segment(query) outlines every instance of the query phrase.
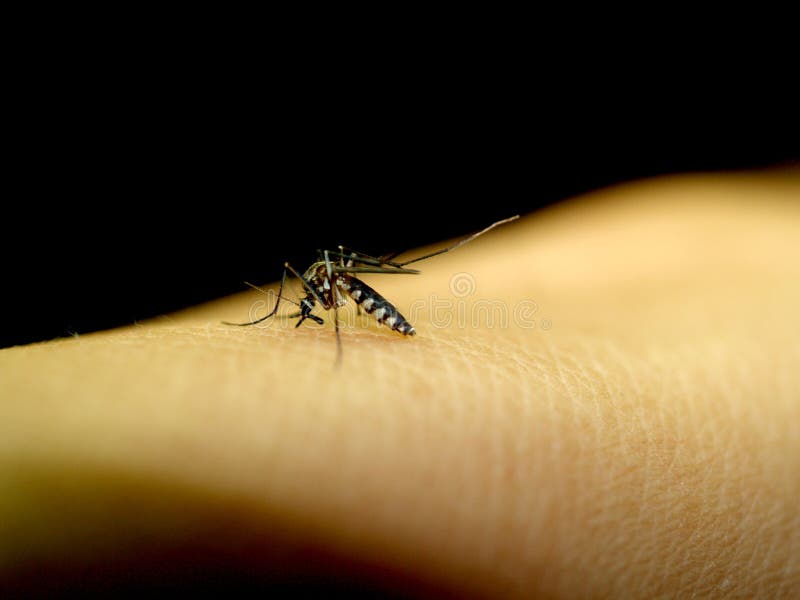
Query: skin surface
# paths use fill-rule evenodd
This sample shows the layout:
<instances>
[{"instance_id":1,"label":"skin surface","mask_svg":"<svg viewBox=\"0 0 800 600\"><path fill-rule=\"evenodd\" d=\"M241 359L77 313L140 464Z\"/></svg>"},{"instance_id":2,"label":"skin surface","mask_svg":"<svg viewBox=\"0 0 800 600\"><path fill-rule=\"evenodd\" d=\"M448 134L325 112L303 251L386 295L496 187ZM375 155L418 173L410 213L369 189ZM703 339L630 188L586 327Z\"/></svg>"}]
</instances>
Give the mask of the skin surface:
<instances>
[{"instance_id":1,"label":"skin surface","mask_svg":"<svg viewBox=\"0 0 800 600\"><path fill-rule=\"evenodd\" d=\"M128 328L0 351L0 579L19 587L41 585L37 573L50 573L58 584L110 574L122 563L136 574L224 565L251 573L351 572L358 578L420 593L483 597L797 597L800 593L800 179L796 171L761 174L667 178L609 189L524 218L453 252L418 264L422 276L363 276L411 321L419 335L407 339L351 312L343 329L343 365L336 370L333 328L279 321L266 328L232 328L219 323L264 314L264 296L253 291ZM487 324L486 300L496 321Z\"/></svg>"}]
</instances>

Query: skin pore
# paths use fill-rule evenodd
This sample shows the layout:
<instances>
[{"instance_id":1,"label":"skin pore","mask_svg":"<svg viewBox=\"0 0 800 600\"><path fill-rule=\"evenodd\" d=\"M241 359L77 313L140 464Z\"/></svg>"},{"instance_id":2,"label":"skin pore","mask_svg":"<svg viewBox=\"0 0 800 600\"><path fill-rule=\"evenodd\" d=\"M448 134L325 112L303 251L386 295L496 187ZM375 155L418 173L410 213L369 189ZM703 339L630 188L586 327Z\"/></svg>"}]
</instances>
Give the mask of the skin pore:
<instances>
[{"instance_id":1,"label":"skin pore","mask_svg":"<svg viewBox=\"0 0 800 600\"><path fill-rule=\"evenodd\" d=\"M54 585L125 574L222 566L249 573L337 575L417 593L471 597L793 597L800 591L800 183L796 172L664 178L609 189L518 220L448 254L415 265L421 276L363 276L416 327L417 337L405 338L350 310L342 312L343 365L335 369L335 339L328 312L324 327L277 320L264 327L236 328L220 324L264 314L275 300L253 291L126 328L0 351L0 585L41 586L37 573L49 573Z\"/></svg>"}]
</instances>

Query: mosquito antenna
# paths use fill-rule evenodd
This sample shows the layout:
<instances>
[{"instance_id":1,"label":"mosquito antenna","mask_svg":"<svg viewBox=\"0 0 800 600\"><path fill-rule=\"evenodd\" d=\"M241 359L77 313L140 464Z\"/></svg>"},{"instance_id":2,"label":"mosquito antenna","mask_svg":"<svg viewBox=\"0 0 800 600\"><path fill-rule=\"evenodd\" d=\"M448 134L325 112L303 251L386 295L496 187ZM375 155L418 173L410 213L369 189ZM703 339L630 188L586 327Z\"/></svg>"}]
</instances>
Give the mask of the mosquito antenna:
<instances>
[{"instance_id":1,"label":"mosquito antenna","mask_svg":"<svg viewBox=\"0 0 800 600\"><path fill-rule=\"evenodd\" d=\"M404 266L448 252L453 250L472 241L478 237L490 231L495 228L513 221L519 219L519 214L499 221L494 223L482 230L448 247L420 257L412 259L408 261L395 263L400 266Z\"/></svg>"},{"instance_id":2,"label":"mosquito antenna","mask_svg":"<svg viewBox=\"0 0 800 600\"><path fill-rule=\"evenodd\" d=\"M245 284L255 290L267 295L269 294L269 292L258 286L246 281L244 281ZM282 295L282 299L295 305L301 307L299 303L287 297L283 296Z\"/></svg>"},{"instance_id":3,"label":"mosquito antenna","mask_svg":"<svg viewBox=\"0 0 800 600\"><path fill-rule=\"evenodd\" d=\"M250 322L242 323L236 323L224 321L222 323L226 325L237 326L250 326L262 322L276 314L280 305L280 301L282 298L282 294L286 279L286 275L287 271L285 266L282 276L275 306L271 312L262 318ZM258 288L247 282L244 283L252 287Z\"/></svg>"},{"instance_id":4,"label":"mosquito antenna","mask_svg":"<svg viewBox=\"0 0 800 600\"><path fill-rule=\"evenodd\" d=\"M245 284L255 290L266 294L267 292L266 290L247 281L244 281Z\"/></svg>"}]
</instances>

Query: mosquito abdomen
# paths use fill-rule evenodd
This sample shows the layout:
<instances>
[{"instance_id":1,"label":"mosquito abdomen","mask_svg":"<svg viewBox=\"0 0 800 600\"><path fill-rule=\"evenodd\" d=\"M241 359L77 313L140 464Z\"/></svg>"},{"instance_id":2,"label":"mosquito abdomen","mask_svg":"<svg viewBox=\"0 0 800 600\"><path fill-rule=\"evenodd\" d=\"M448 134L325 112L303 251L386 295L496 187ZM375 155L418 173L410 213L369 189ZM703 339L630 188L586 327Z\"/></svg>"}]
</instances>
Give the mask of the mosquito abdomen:
<instances>
[{"instance_id":1,"label":"mosquito abdomen","mask_svg":"<svg viewBox=\"0 0 800 600\"><path fill-rule=\"evenodd\" d=\"M340 277L339 284L364 311L371 315L380 323L404 335L413 336L416 332L412 325L405 319L394 306L377 292L362 281L354 277L345 275Z\"/></svg>"}]
</instances>

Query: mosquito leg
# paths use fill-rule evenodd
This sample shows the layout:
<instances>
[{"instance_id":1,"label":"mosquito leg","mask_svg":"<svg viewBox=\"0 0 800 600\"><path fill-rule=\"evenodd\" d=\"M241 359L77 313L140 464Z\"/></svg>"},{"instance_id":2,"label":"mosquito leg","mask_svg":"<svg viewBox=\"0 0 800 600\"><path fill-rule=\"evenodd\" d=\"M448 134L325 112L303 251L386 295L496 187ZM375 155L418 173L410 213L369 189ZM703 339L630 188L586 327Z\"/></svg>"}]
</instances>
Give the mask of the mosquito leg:
<instances>
[{"instance_id":1,"label":"mosquito leg","mask_svg":"<svg viewBox=\"0 0 800 600\"><path fill-rule=\"evenodd\" d=\"M395 263L386 263L402 267L409 264L430 258L453 250L469 242L499 226L515 220L519 218L519 214L514 216L494 223L482 230L448 247L420 257L403 262Z\"/></svg>"},{"instance_id":2,"label":"mosquito leg","mask_svg":"<svg viewBox=\"0 0 800 600\"><path fill-rule=\"evenodd\" d=\"M338 307L334 306L333 308L334 312L334 321L336 337L337 347L337 352L335 364L337 366L341 365L343 352L342 351L342 345L340 333L338 314Z\"/></svg>"},{"instance_id":3,"label":"mosquito leg","mask_svg":"<svg viewBox=\"0 0 800 600\"><path fill-rule=\"evenodd\" d=\"M282 293L286 279L287 270L285 267L284 269L275 306L269 314L261 318L254 321L243 323L235 323L224 321L221 323L232 326L251 326L260 323L273 316L277 313L282 297ZM253 287L252 284L247 284Z\"/></svg>"},{"instance_id":4,"label":"mosquito leg","mask_svg":"<svg viewBox=\"0 0 800 600\"><path fill-rule=\"evenodd\" d=\"M333 303L334 307L340 306L341 301L341 295L337 285L335 285L334 273L334 269L330 260L329 251L325 250L324 253L324 257L328 279L331 287Z\"/></svg>"},{"instance_id":5,"label":"mosquito leg","mask_svg":"<svg viewBox=\"0 0 800 600\"><path fill-rule=\"evenodd\" d=\"M400 267L398 264L386 258L395 256L400 253L395 252L391 255L387 255L383 257L375 257L344 246L339 246L339 251L329 251L330 255L343 258L348 258L348 262L365 264L379 267L385 265ZM321 261L322 259L322 254L320 251ZM347 266L353 266L352 264Z\"/></svg>"},{"instance_id":6,"label":"mosquito leg","mask_svg":"<svg viewBox=\"0 0 800 600\"><path fill-rule=\"evenodd\" d=\"M391 260L400 254L402 254L402 251L397 251L381 256L379 259L382 263L387 264L394 264Z\"/></svg>"},{"instance_id":7,"label":"mosquito leg","mask_svg":"<svg viewBox=\"0 0 800 600\"><path fill-rule=\"evenodd\" d=\"M342 246L338 246L340 255L345 256L349 253L351 257L362 258L369 259L372 263L381 259L371 255L354 249L349 247Z\"/></svg>"},{"instance_id":8,"label":"mosquito leg","mask_svg":"<svg viewBox=\"0 0 800 600\"><path fill-rule=\"evenodd\" d=\"M338 246L340 253L340 266L343 268L348 267L352 267L354 264L354 260L358 257L358 253L355 251L351 251L350 256L345 266L344 260L345 250L344 246ZM359 304L356 303L357 316L361 317L362 312ZM354 279L358 279L355 275L351 275Z\"/></svg>"}]
</instances>

